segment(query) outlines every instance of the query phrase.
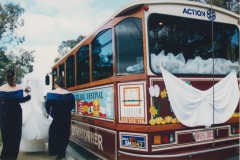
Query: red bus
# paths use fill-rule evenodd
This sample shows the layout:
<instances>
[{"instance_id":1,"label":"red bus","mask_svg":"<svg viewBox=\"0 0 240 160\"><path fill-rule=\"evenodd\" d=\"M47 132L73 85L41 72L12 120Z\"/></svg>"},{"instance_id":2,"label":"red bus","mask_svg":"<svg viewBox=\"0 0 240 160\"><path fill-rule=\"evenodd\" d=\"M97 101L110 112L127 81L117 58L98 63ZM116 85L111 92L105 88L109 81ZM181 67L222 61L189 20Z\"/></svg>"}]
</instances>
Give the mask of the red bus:
<instances>
[{"instance_id":1,"label":"red bus","mask_svg":"<svg viewBox=\"0 0 240 160\"><path fill-rule=\"evenodd\" d=\"M84 148L102 159L122 160L131 159L222 159L232 157L239 157L239 44L239 30L240 26L239 15L212 5L189 1L165 0L148 0L131 3L119 9L116 13L94 32L88 36L78 44L52 67L52 78L58 75L65 76L65 87L74 94L76 101L76 107L72 114L71 141Z\"/></svg>"}]
</instances>

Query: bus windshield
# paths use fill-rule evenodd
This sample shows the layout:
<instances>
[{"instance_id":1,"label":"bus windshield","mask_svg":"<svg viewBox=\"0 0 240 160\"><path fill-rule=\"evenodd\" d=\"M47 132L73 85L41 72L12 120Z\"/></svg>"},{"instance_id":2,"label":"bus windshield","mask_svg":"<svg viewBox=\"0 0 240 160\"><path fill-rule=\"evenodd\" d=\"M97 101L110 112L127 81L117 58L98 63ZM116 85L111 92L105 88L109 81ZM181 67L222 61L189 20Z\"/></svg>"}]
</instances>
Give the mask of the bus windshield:
<instances>
[{"instance_id":1,"label":"bus windshield","mask_svg":"<svg viewBox=\"0 0 240 160\"><path fill-rule=\"evenodd\" d=\"M224 75L235 69L235 70L239 70L239 31L236 25L194 19L160 14L151 14L148 19L148 39L150 59L150 67L153 73L160 74L161 72L160 65L172 73L181 74L202 74L206 75L211 74L215 74Z\"/></svg>"}]
</instances>

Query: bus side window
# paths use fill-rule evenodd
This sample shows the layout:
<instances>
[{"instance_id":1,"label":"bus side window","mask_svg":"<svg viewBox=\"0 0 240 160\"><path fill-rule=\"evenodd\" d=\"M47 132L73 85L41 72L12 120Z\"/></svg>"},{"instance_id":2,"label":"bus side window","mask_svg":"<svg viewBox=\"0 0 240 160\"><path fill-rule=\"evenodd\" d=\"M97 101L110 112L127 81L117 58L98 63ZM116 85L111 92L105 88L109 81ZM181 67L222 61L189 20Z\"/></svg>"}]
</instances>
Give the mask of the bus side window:
<instances>
[{"instance_id":1,"label":"bus side window","mask_svg":"<svg viewBox=\"0 0 240 160\"><path fill-rule=\"evenodd\" d=\"M78 51L76 55L77 67L77 85L84 84L90 82L90 71L89 54L89 46L87 45L85 45L81 47Z\"/></svg>"},{"instance_id":2,"label":"bus side window","mask_svg":"<svg viewBox=\"0 0 240 160\"><path fill-rule=\"evenodd\" d=\"M64 76L64 63L60 65L58 69L58 76Z\"/></svg>"},{"instance_id":3,"label":"bus side window","mask_svg":"<svg viewBox=\"0 0 240 160\"><path fill-rule=\"evenodd\" d=\"M112 29L108 29L101 32L100 32L92 42L92 79L93 81L100 80L106 78L112 77L113 73L113 61L112 40Z\"/></svg>"},{"instance_id":4,"label":"bus side window","mask_svg":"<svg viewBox=\"0 0 240 160\"><path fill-rule=\"evenodd\" d=\"M115 26L115 35L116 47L115 45L116 50L117 74L119 75L128 73L129 74L142 73L144 72L143 59L143 47L142 26L142 20L139 18L127 18Z\"/></svg>"},{"instance_id":5,"label":"bus side window","mask_svg":"<svg viewBox=\"0 0 240 160\"><path fill-rule=\"evenodd\" d=\"M74 66L74 57L72 54L71 57L70 55L66 61L66 83L67 87L71 87L75 85L75 81L74 74L75 76L74 71L75 67Z\"/></svg>"},{"instance_id":6,"label":"bus side window","mask_svg":"<svg viewBox=\"0 0 240 160\"><path fill-rule=\"evenodd\" d=\"M59 70L59 66L58 68L54 68L52 71L52 89L54 89L54 79L55 79L57 75L57 71Z\"/></svg>"},{"instance_id":7,"label":"bus side window","mask_svg":"<svg viewBox=\"0 0 240 160\"><path fill-rule=\"evenodd\" d=\"M65 70L64 72L65 64L66 63L63 63L59 65L58 70L58 76L63 76L64 78L65 74Z\"/></svg>"},{"instance_id":8,"label":"bus side window","mask_svg":"<svg viewBox=\"0 0 240 160\"><path fill-rule=\"evenodd\" d=\"M214 22L213 31L211 29L212 22L208 21L168 15L158 14L151 14L148 19L149 53L150 54L151 70L157 74L161 73L160 65L172 73L181 74L202 74L209 75L213 73L221 75L227 74L234 70L239 70L240 67L238 62L239 56L239 37L238 39L239 31L236 25L224 23ZM214 73L212 66L214 57Z\"/></svg>"}]
</instances>

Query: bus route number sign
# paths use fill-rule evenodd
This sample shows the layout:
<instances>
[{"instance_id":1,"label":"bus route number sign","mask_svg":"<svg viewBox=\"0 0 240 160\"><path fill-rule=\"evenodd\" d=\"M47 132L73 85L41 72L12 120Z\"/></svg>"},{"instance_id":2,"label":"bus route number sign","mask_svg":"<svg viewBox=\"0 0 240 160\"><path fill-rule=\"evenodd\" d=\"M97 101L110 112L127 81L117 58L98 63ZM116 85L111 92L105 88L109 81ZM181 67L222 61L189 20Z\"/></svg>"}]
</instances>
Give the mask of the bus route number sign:
<instances>
[{"instance_id":1,"label":"bus route number sign","mask_svg":"<svg viewBox=\"0 0 240 160\"><path fill-rule=\"evenodd\" d=\"M210 130L206 131L201 131L195 132L195 141L198 142L202 141L213 140L213 130Z\"/></svg>"}]
</instances>

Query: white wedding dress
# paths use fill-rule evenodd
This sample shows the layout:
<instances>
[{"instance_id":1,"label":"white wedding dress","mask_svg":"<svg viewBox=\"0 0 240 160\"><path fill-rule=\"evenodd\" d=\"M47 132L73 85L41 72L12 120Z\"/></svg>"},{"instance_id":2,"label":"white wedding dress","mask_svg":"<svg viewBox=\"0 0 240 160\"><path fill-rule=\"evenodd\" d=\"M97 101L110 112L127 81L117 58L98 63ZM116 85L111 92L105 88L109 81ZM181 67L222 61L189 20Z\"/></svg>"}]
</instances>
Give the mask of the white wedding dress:
<instances>
[{"instance_id":1,"label":"white wedding dress","mask_svg":"<svg viewBox=\"0 0 240 160\"><path fill-rule=\"evenodd\" d=\"M46 146L48 134L49 127L51 123L52 119L46 117L46 112L44 104L44 99L42 89L44 86L37 77L37 76L32 73L30 73L24 77L22 84L23 87L30 87L31 89L31 100L25 103L21 104L22 108L22 113L23 117L22 124L22 137L20 147L20 151L29 152L33 152L46 151Z\"/></svg>"}]
</instances>

